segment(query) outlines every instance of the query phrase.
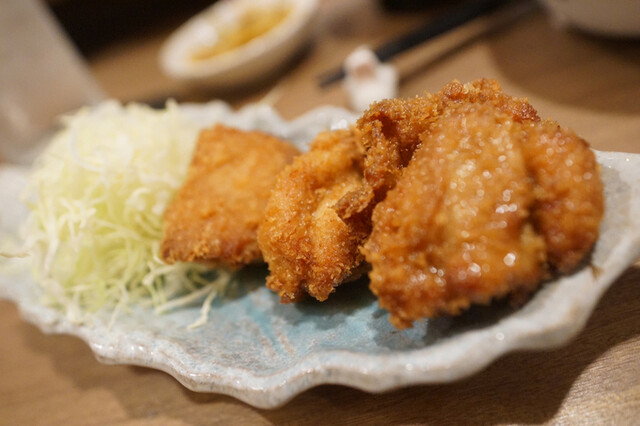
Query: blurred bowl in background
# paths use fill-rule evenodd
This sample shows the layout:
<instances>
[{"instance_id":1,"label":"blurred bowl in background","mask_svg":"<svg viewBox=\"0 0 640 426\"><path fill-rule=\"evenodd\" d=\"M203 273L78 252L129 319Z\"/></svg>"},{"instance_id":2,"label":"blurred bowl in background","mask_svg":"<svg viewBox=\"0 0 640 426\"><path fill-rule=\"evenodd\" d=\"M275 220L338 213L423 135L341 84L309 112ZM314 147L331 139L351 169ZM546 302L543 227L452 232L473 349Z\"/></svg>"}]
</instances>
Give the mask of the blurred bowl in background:
<instances>
[{"instance_id":1,"label":"blurred bowl in background","mask_svg":"<svg viewBox=\"0 0 640 426\"><path fill-rule=\"evenodd\" d=\"M175 31L164 44L160 54L160 64L163 71L172 78L215 88L227 88L251 83L274 72L283 65L309 42L313 33L315 19L317 15L318 4L317 0L270 0L257 2L253 0L221 0L189 20Z\"/></svg>"},{"instance_id":2,"label":"blurred bowl in background","mask_svg":"<svg viewBox=\"0 0 640 426\"><path fill-rule=\"evenodd\" d=\"M611 36L635 37L640 36L640 0L542 0L543 4L548 8L553 17L560 25L573 27L590 32L602 35Z\"/></svg>"}]
</instances>

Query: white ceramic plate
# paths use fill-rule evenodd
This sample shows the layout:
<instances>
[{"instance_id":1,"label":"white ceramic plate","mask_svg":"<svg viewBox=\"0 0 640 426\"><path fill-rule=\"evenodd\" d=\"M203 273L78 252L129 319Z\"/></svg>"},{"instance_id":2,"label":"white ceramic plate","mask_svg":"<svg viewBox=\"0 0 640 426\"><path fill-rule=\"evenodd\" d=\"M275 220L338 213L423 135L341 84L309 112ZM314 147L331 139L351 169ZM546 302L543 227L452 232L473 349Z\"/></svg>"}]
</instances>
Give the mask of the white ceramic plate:
<instances>
[{"instance_id":1,"label":"white ceramic plate","mask_svg":"<svg viewBox=\"0 0 640 426\"><path fill-rule=\"evenodd\" d=\"M522 349L547 349L566 343L582 328L603 292L640 254L640 155L597 152L605 184L606 212L599 239L589 266L585 266L570 276L545 284L524 307L515 310L501 303L474 309L459 317L420 322L411 330L397 331L389 324L387 313L380 309L363 281L342 286L327 302L280 305L276 295L263 287L267 268L251 268L242 272L226 296L215 301L206 326L192 330L186 329L199 315L199 305L156 317L151 310L137 309L120 317L112 329L107 328L110 312L97 314L91 324L77 325L68 322L62 313L40 304L40 289L28 272L26 261L13 261L12 268L3 270L0 280L0 296L15 301L25 319L49 333L68 333L85 339L101 362L141 365L166 371L191 390L228 394L255 406L266 408L276 407L308 388L324 383L342 384L374 392L414 384L449 382L477 372L505 353ZM291 123L282 122L270 109L256 108L229 114L250 127L264 129L302 141L307 140L321 128L354 119L349 113L336 109L319 109ZM17 167L0 167L0 222L5 233L14 229L24 215L25 208L18 200L17 194L25 179L25 170ZM217 106L191 106L185 109L205 123L211 108L221 108Z\"/></svg>"}]
</instances>

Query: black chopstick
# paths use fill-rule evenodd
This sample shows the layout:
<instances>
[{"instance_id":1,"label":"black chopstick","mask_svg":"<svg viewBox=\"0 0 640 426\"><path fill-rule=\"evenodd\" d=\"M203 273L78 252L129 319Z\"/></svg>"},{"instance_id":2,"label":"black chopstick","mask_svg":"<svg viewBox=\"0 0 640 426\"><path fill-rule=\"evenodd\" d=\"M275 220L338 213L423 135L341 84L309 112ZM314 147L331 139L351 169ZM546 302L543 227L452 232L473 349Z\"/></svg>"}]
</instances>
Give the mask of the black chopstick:
<instances>
[{"instance_id":1,"label":"black chopstick","mask_svg":"<svg viewBox=\"0 0 640 426\"><path fill-rule=\"evenodd\" d=\"M445 33L460 26L466 22L494 11L503 5L514 0L472 0L449 12L443 15L411 32L394 39L375 49L374 52L380 61L384 62L389 60L398 54L410 49L423 42ZM345 70L341 67L324 73L319 76L321 87L325 87L344 78L345 74Z\"/></svg>"}]
</instances>

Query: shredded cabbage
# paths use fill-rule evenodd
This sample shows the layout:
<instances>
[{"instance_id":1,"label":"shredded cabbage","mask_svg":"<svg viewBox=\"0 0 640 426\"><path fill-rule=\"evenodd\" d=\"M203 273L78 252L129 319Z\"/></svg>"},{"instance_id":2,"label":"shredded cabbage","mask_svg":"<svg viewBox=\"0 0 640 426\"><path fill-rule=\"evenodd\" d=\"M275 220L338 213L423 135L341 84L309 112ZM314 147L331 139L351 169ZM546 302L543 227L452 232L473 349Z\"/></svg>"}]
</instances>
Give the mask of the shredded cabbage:
<instances>
[{"instance_id":1,"label":"shredded cabbage","mask_svg":"<svg viewBox=\"0 0 640 426\"><path fill-rule=\"evenodd\" d=\"M188 263L164 264L158 254L162 233L162 216L165 208L184 179L195 145L200 126L185 115L175 103L168 103L166 109L156 110L136 103L126 106L110 101L90 109L85 109L63 119L63 128L36 162L26 193L26 200L31 212L25 225L26 245L34 260L36 278L45 290L46 302L63 309L70 321L83 322L88 314L106 306L113 309L114 314L131 303L152 304L158 312L191 300L185 294L196 292L209 301L230 281L227 273L213 272L200 265Z\"/></svg>"}]
</instances>

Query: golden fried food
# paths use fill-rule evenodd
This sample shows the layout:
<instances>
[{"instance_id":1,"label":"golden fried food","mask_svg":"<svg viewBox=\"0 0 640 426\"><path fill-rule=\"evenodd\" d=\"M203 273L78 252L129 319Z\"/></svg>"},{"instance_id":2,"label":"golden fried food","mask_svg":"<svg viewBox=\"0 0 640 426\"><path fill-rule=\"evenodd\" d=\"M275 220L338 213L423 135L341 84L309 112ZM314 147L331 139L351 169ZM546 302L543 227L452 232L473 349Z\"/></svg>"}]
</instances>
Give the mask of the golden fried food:
<instances>
[{"instance_id":1,"label":"golden fried food","mask_svg":"<svg viewBox=\"0 0 640 426\"><path fill-rule=\"evenodd\" d=\"M357 248L369 231L348 226L338 216L332 207L338 200L361 183L363 154L359 139L352 129L321 133L312 144L309 152L299 157L279 175L258 231L258 242L270 271L266 286L279 294L283 302L297 301L307 293L318 300L325 300L336 286L353 276L354 271L363 259Z\"/></svg>"},{"instance_id":2,"label":"golden fried food","mask_svg":"<svg viewBox=\"0 0 640 426\"><path fill-rule=\"evenodd\" d=\"M548 120L537 124L524 125L528 140L522 146L530 175L535 183L534 189L536 204L533 213L533 222L537 230L545 239L549 264L562 273L567 273L574 269L590 250L598 238L604 207L603 184L600 178L600 171L594 154L590 149L588 143L579 137L572 131L561 127L556 123Z\"/></svg>"},{"instance_id":3,"label":"golden fried food","mask_svg":"<svg viewBox=\"0 0 640 426\"><path fill-rule=\"evenodd\" d=\"M508 101L504 103L482 96L471 100L466 95L441 110L439 115L419 137L421 142L394 187L373 211L373 232L362 250L372 267L370 275L372 291L378 296L381 306L390 311L392 323L400 328L409 327L415 319L446 314L457 314L474 303L485 303L509 293L524 294L529 292L555 268L563 272L570 271L590 250L598 235L598 226L603 213L602 186L594 156L584 141L555 123L538 121L534 112L520 113L524 104Z\"/></svg>"},{"instance_id":4,"label":"golden fried food","mask_svg":"<svg viewBox=\"0 0 640 426\"><path fill-rule=\"evenodd\" d=\"M272 136L257 131L247 132L220 125L201 132L185 182L164 214L164 232L160 255L166 262L189 261L201 262L234 268L242 265L261 260L261 255L256 238L257 230L277 175L300 152L291 145Z\"/></svg>"},{"instance_id":5,"label":"golden fried food","mask_svg":"<svg viewBox=\"0 0 640 426\"><path fill-rule=\"evenodd\" d=\"M494 80L480 79L464 85L456 81L449 83L438 93L415 97L407 100L399 99L387 99L373 104L358 121L357 125L362 135L362 142L366 152L364 172L365 180L361 186L344 197L337 206L338 215L348 223L366 223L375 204L384 199L386 192L394 187L398 178L411 159L414 152L421 143L421 136L441 114L451 106L461 103L472 103L476 104L489 103L519 122L539 120L537 113L527 100L512 97L504 94L498 82Z\"/></svg>"}]
</instances>

